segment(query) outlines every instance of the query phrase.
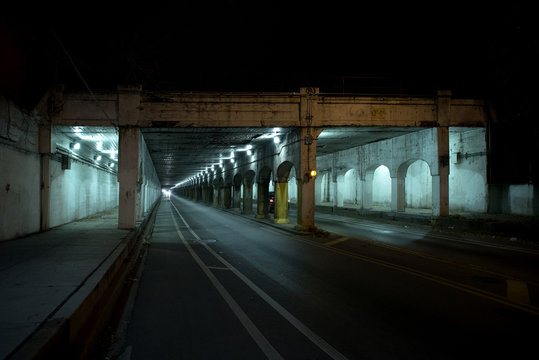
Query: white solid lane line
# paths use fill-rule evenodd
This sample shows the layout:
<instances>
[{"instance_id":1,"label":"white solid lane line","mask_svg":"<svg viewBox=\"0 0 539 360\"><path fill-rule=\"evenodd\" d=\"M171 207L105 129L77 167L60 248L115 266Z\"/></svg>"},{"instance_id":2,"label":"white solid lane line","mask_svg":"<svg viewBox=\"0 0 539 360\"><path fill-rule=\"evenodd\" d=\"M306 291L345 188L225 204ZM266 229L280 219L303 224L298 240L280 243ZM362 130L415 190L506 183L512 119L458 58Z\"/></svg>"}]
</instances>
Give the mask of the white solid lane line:
<instances>
[{"instance_id":1,"label":"white solid lane line","mask_svg":"<svg viewBox=\"0 0 539 360\"><path fill-rule=\"evenodd\" d=\"M239 305L232 297L211 271L194 251L186 240L181 232L171 208L171 215L179 237L193 258L197 263L219 293L255 342L266 356L270 359L280 360L283 359L282 357L269 342L251 320ZM177 210L171 201L172 206ZM198 236L195 237L199 240Z\"/></svg>"},{"instance_id":2,"label":"white solid lane line","mask_svg":"<svg viewBox=\"0 0 539 360\"><path fill-rule=\"evenodd\" d=\"M194 237L216 258L225 266L228 268L240 279L256 293L267 303L282 316L293 326L329 356L333 359L338 360L347 360L347 358L336 349L311 330L276 301L272 298L244 275L229 263L201 240L197 234L193 231L174 204L171 201L171 204L180 218Z\"/></svg>"}]
</instances>

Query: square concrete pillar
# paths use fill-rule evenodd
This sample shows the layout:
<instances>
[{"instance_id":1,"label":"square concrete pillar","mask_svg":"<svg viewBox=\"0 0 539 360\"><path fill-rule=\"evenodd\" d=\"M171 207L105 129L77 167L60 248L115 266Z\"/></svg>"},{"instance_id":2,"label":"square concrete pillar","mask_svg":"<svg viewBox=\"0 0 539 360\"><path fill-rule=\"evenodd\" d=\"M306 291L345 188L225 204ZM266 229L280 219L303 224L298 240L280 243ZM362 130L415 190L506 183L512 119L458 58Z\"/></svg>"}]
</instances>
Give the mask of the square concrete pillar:
<instances>
[{"instance_id":1,"label":"square concrete pillar","mask_svg":"<svg viewBox=\"0 0 539 360\"><path fill-rule=\"evenodd\" d=\"M391 210L398 212L405 212L405 178L395 177L391 177Z\"/></svg>"},{"instance_id":2,"label":"square concrete pillar","mask_svg":"<svg viewBox=\"0 0 539 360\"><path fill-rule=\"evenodd\" d=\"M310 176L310 170L316 170L316 139L321 132L321 130L302 128L299 131L300 140L298 144L300 148L300 162L298 171L296 172L298 185L297 214L298 227L302 230L311 230L315 229L314 215L315 215L315 179ZM309 145L304 141L309 133L314 138L313 142Z\"/></svg>"},{"instance_id":3,"label":"square concrete pillar","mask_svg":"<svg viewBox=\"0 0 539 360\"><path fill-rule=\"evenodd\" d=\"M432 182L432 200L433 216L449 216L449 133L449 127L440 127L436 129L437 139L436 148L437 146L438 164L435 175L433 171Z\"/></svg>"},{"instance_id":4,"label":"square concrete pillar","mask_svg":"<svg viewBox=\"0 0 539 360\"><path fill-rule=\"evenodd\" d=\"M373 172L366 174L364 179L361 179L362 187L361 185L362 191L362 208L367 210L372 208L372 198L373 176Z\"/></svg>"},{"instance_id":5,"label":"square concrete pillar","mask_svg":"<svg viewBox=\"0 0 539 360\"><path fill-rule=\"evenodd\" d=\"M248 185L244 185L243 196L243 205L242 214L252 214L253 186L252 184Z\"/></svg>"},{"instance_id":6,"label":"square concrete pillar","mask_svg":"<svg viewBox=\"0 0 539 360\"><path fill-rule=\"evenodd\" d=\"M118 171L118 181L120 182L119 197L119 209L118 228L123 229L132 229L136 227L137 205L137 191L139 171L139 154L140 132L139 128L131 127L119 127L119 134Z\"/></svg>"},{"instance_id":7,"label":"square concrete pillar","mask_svg":"<svg viewBox=\"0 0 539 360\"><path fill-rule=\"evenodd\" d=\"M40 163L40 167L41 179L40 184L41 188L40 195L40 230L44 231L48 230L48 226L50 195L50 158L52 142L51 141L51 125L49 124L39 125L39 141L38 148L41 156Z\"/></svg>"}]
</instances>

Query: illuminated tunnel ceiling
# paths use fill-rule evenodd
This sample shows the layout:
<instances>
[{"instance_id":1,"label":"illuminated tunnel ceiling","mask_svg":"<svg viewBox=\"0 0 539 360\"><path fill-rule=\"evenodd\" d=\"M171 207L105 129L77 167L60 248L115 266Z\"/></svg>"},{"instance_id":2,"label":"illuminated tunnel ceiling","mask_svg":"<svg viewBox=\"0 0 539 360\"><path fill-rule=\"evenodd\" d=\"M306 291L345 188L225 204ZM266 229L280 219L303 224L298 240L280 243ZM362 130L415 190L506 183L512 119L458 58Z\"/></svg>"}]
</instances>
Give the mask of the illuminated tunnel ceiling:
<instances>
[{"instance_id":1,"label":"illuminated tunnel ceiling","mask_svg":"<svg viewBox=\"0 0 539 360\"><path fill-rule=\"evenodd\" d=\"M169 187L199 173L212 163L218 162L220 155L227 158L233 149L244 148L248 145L252 145L255 152L258 145L265 141L274 141L269 136L274 133L274 128L143 128L142 132L157 173L163 187ZM415 127L339 127L337 128L325 128L317 140L317 155L321 156L354 147L399 136L423 129ZM102 149L112 149L117 150L118 136L116 129L109 127L81 127L59 126L55 130L71 139L83 143L83 147L89 151L98 152L97 142L101 142ZM281 128L279 133L286 133L291 129Z\"/></svg>"},{"instance_id":2,"label":"illuminated tunnel ceiling","mask_svg":"<svg viewBox=\"0 0 539 360\"><path fill-rule=\"evenodd\" d=\"M142 132L158 175L163 187L171 186L196 174L213 162L218 161L220 155L227 156L233 148L243 148L250 144L256 148L257 143L273 140L264 137L274 132L273 128L180 128L176 129L164 128L143 128ZM361 145L394 137L421 130L421 128L399 127L348 127L346 128L326 128L318 139L317 146L317 155L323 155ZM281 132L288 132L287 128L282 128Z\"/></svg>"}]
</instances>

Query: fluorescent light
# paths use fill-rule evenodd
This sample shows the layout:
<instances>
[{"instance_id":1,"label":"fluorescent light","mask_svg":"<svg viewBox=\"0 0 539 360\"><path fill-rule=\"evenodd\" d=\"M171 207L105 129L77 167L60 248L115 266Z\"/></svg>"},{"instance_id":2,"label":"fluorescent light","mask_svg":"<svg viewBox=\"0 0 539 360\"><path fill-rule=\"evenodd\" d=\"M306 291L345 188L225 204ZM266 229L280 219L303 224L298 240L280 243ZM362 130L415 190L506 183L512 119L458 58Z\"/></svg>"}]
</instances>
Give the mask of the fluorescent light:
<instances>
[{"instance_id":1,"label":"fluorescent light","mask_svg":"<svg viewBox=\"0 0 539 360\"><path fill-rule=\"evenodd\" d=\"M273 139L276 144L280 143L280 141L279 137L275 136Z\"/></svg>"}]
</instances>

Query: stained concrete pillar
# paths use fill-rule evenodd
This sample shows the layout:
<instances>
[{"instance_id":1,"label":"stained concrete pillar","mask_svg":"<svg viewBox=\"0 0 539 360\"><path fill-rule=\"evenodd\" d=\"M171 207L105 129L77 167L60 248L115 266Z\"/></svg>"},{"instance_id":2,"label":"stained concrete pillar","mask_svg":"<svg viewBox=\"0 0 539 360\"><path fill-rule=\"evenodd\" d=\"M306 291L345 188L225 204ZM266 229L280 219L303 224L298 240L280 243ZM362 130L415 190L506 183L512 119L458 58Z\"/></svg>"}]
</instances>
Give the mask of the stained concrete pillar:
<instances>
[{"instance_id":1,"label":"stained concrete pillar","mask_svg":"<svg viewBox=\"0 0 539 360\"><path fill-rule=\"evenodd\" d=\"M435 129L437 136L437 144L438 159L437 174L433 174L432 179L432 207L434 216L449 216L449 131L448 127L440 127Z\"/></svg>"},{"instance_id":2,"label":"stained concrete pillar","mask_svg":"<svg viewBox=\"0 0 539 360\"><path fill-rule=\"evenodd\" d=\"M269 186L269 182L258 182L257 191L257 213L256 217L259 218L267 218L268 216L268 208Z\"/></svg>"},{"instance_id":3,"label":"stained concrete pillar","mask_svg":"<svg viewBox=\"0 0 539 360\"><path fill-rule=\"evenodd\" d=\"M48 224L50 196L50 168L51 142L51 124L44 124L39 126L39 142L38 147L41 158L40 161L40 172L41 176L40 187L40 230L44 231L48 230Z\"/></svg>"},{"instance_id":4,"label":"stained concrete pillar","mask_svg":"<svg viewBox=\"0 0 539 360\"><path fill-rule=\"evenodd\" d=\"M231 207L231 198L232 186L228 185L224 187L223 194L224 197L222 207L226 209L230 209Z\"/></svg>"},{"instance_id":5,"label":"stained concrete pillar","mask_svg":"<svg viewBox=\"0 0 539 360\"><path fill-rule=\"evenodd\" d=\"M244 184L243 193L243 205L242 214L252 214L252 203L253 197L252 199L253 191L253 185L252 183L250 184Z\"/></svg>"},{"instance_id":6,"label":"stained concrete pillar","mask_svg":"<svg viewBox=\"0 0 539 360\"><path fill-rule=\"evenodd\" d=\"M274 223L289 223L290 221L288 217L288 181L281 182L275 182L275 202L274 206L275 208Z\"/></svg>"},{"instance_id":7,"label":"stained concrete pillar","mask_svg":"<svg viewBox=\"0 0 539 360\"><path fill-rule=\"evenodd\" d=\"M361 179L362 185L361 187L363 192L362 195L362 208L367 210L372 208L372 200L373 176L374 174L375 173L371 172L366 174L364 179Z\"/></svg>"},{"instance_id":8,"label":"stained concrete pillar","mask_svg":"<svg viewBox=\"0 0 539 360\"><path fill-rule=\"evenodd\" d=\"M233 202L232 208L238 209L240 208L241 200L241 184L240 186L234 185Z\"/></svg>"},{"instance_id":9,"label":"stained concrete pillar","mask_svg":"<svg viewBox=\"0 0 539 360\"><path fill-rule=\"evenodd\" d=\"M121 229L130 229L135 228L136 224L137 206L137 186L139 170L139 154L140 132L139 128L129 127L119 127L119 134L118 171L118 179L120 183L119 196L119 210L118 227Z\"/></svg>"},{"instance_id":10,"label":"stained concrete pillar","mask_svg":"<svg viewBox=\"0 0 539 360\"><path fill-rule=\"evenodd\" d=\"M218 186L214 186L216 187L213 187L213 192L212 197L213 195L212 204L214 207L218 207L219 205L219 195L220 189Z\"/></svg>"},{"instance_id":11,"label":"stained concrete pillar","mask_svg":"<svg viewBox=\"0 0 539 360\"><path fill-rule=\"evenodd\" d=\"M391 210L398 212L405 212L405 178L400 177L396 176L391 178Z\"/></svg>"},{"instance_id":12,"label":"stained concrete pillar","mask_svg":"<svg viewBox=\"0 0 539 360\"><path fill-rule=\"evenodd\" d=\"M301 230L312 230L316 228L314 220L315 210L315 179L310 176L311 170L316 170L316 140L321 131L313 128L310 129L304 128L299 129L300 140L299 144L300 150L300 162L298 171L296 173L298 181L297 217L298 227ZM312 142L304 140L312 135Z\"/></svg>"},{"instance_id":13,"label":"stained concrete pillar","mask_svg":"<svg viewBox=\"0 0 539 360\"><path fill-rule=\"evenodd\" d=\"M438 126L435 130L436 136L436 147L438 163L432 178L432 207L434 216L449 216L449 173L450 169L449 142L449 125L451 117L451 91L445 91L439 90L437 96L437 118Z\"/></svg>"}]
</instances>

